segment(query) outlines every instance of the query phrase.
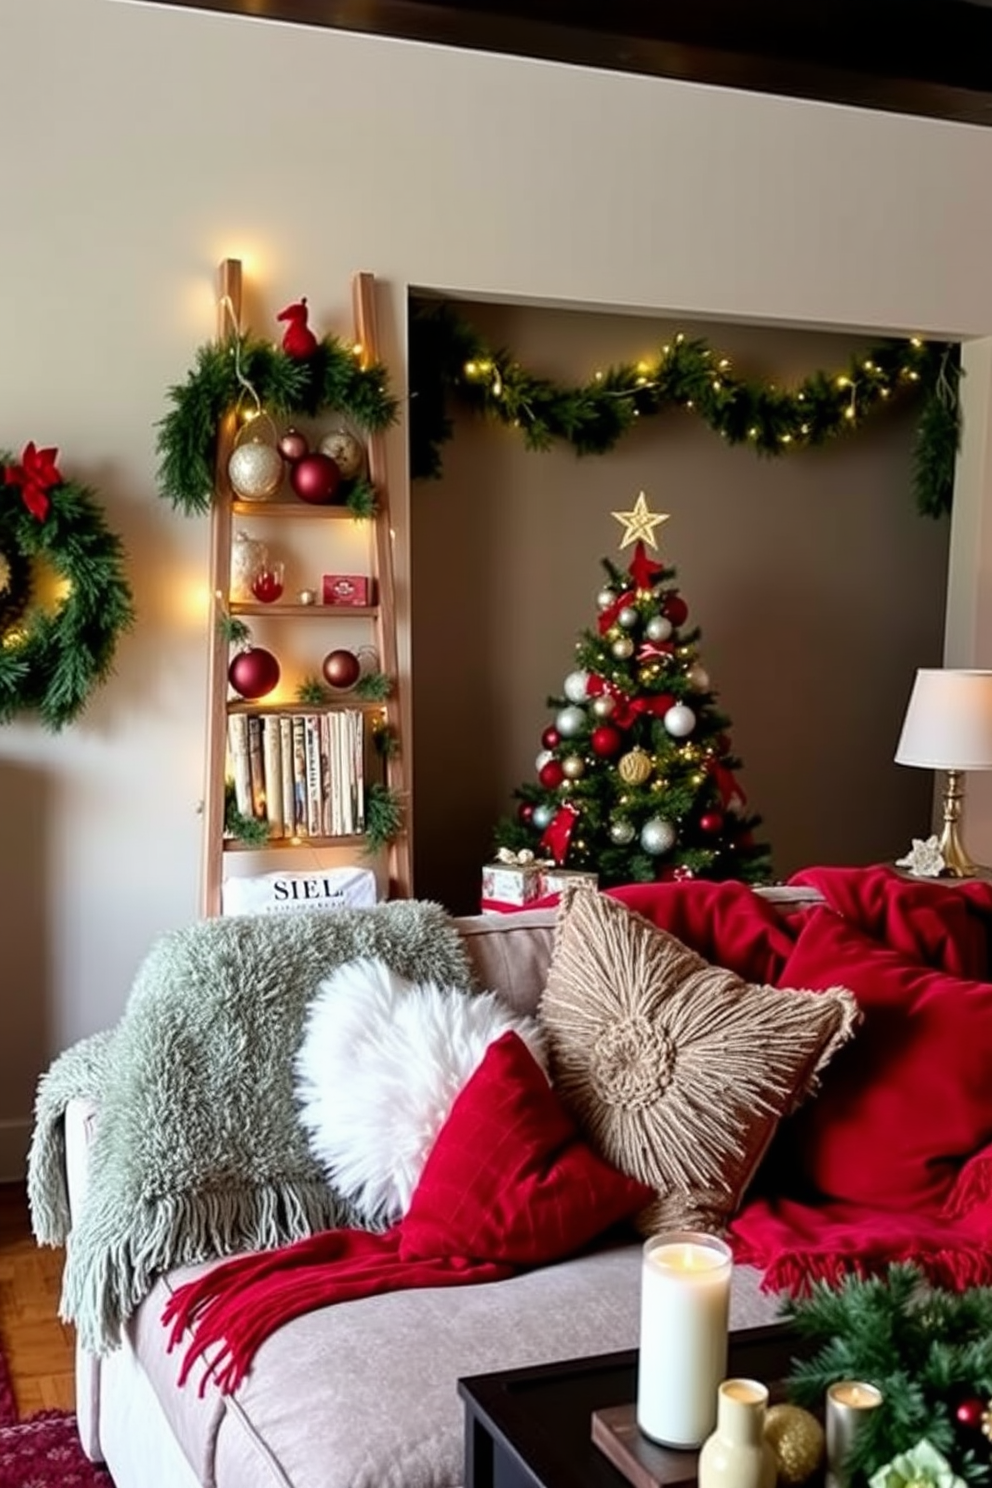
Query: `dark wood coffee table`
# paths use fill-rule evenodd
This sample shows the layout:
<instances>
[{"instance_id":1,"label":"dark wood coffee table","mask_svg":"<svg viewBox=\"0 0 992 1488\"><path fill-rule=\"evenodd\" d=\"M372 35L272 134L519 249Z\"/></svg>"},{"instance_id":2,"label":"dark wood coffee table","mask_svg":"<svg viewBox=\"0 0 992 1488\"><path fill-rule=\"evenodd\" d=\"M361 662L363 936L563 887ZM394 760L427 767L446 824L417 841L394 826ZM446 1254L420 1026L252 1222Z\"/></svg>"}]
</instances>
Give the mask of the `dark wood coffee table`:
<instances>
[{"instance_id":1,"label":"dark wood coffee table","mask_svg":"<svg viewBox=\"0 0 992 1488\"><path fill-rule=\"evenodd\" d=\"M631 1406L636 1399L637 1351L622 1352L465 1378L457 1386L465 1407L465 1488L623 1488L632 1480L617 1469L592 1438L592 1413L611 1407ZM728 1374L757 1378L769 1383L782 1377L801 1348L792 1330L782 1323L732 1333ZM658 1450L642 1438L647 1464Z\"/></svg>"}]
</instances>

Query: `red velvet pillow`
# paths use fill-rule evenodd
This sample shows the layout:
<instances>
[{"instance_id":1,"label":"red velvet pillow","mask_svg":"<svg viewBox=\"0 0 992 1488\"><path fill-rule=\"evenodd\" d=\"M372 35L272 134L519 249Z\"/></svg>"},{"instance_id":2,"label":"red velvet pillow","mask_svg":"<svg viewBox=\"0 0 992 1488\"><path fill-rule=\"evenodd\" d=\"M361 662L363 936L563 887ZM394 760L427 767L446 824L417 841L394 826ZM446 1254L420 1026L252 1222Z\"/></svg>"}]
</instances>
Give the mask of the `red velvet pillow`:
<instances>
[{"instance_id":1,"label":"red velvet pillow","mask_svg":"<svg viewBox=\"0 0 992 1488\"><path fill-rule=\"evenodd\" d=\"M728 969L746 981L775 985L793 948L794 936L773 904L744 884L734 881L693 880L680 882L632 884L605 891L608 895L681 941L713 965Z\"/></svg>"},{"instance_id":2,"label":"red velvet pillow","mask_svg":"<svg viewBox=\"0 0 992 1488\"><path fill-rule=\"evenodd\" d=\"M400 1226L402 1259L450 1256L493 1259L521 1266L547 1263L577 1251L602 1232L641 1209L654 1197L654 1191L610 1166L587 1145L544 1074L519 1036L511 1031L490 1044L480 1065L459 1094L428 1156L408 1210Z\"/></svg>"},{"instance_id":3,"label":"red velvet pillow","mask_svg":"<svg viewBox=\"0 0 992 1488\"><path fill-rule=\"evenodd\" d=\"M775 1166L781 1174L787 1152L799 1176L827 1196L884 1210L937 1209L948 1197L963 1161L992 1139L992 983L962 979L915 963L866 935L827 908L812 912L780 977L780 986L812 989L845 986L855 994L865 1016L861 1030L824 1073L820 1095L788 1122Z\"/></svg>"}]
</instances>

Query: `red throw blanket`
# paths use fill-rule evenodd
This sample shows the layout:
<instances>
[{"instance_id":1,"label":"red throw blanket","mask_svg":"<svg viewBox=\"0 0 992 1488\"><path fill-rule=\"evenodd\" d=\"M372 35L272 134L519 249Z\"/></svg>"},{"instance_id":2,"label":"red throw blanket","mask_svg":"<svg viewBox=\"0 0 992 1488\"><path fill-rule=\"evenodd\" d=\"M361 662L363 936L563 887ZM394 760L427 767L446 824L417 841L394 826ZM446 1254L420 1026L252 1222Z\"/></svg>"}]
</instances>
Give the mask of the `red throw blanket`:
<instances>
[{"instance_id":1,"label":"red throw blanket","mask_svg":"<svg viewBox=\"0 0 992 1488\"><path fill-rule=\"evenodd\" d=\"M262 1341L290 1319L322 1306L395 1290L500 1281L525 1268L555 1261L582 1250L594 1238L645 1206L654 1192L606 1164L586 1144L522 1040L510 1032L493 1043L459 1095L429 1155L406 1216L384 1235L352 1230L323 1232L276 1251L234 1258L177 1290L165 1309L163 1321L171 1326L170 1349L182 1343L193 1329L179 1376L182 1385L198 1357L205 1359L201 1395L211 1377L225 1394L237 1389Z\"/></svg>"}]
</instances>

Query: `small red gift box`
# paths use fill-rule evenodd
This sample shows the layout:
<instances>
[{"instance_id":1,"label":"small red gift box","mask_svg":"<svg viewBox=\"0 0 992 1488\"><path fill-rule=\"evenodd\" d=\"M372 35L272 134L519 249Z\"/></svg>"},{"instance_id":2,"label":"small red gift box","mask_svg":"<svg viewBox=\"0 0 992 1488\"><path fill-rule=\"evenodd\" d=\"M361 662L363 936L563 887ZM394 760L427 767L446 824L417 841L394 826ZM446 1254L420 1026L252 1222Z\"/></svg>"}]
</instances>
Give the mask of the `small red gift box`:
<instances>
[{"instance_id":1,"label":"small red gift box","mask_svg":"<svg viewBox=\"0 0 992 1488\"><path fill-rule=\"evenodd\" d=\"M322 596L324 605L355 606L368 606L372 604L371 592L372 584L369 576L329 574L323 576L323 585Z\"/></svg>"}]
</instances>

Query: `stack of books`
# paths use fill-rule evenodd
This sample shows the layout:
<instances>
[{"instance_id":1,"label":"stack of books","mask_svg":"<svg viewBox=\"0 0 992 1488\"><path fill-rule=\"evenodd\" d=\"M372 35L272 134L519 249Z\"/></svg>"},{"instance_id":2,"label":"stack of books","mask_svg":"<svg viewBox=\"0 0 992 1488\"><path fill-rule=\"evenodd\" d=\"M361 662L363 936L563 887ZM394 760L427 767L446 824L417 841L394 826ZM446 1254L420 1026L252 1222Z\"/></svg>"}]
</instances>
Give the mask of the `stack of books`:
<instances>
[{"instance_id":1,"label":"stack of books","mask_svg":"<svg viewBox=\"0 0 992 1488\"><path fill-rule=\"evenodd\" d=\"M244 816L267 821L270 839L295 838L320 838L359 835L365 831L366 734L364 712L353 709L338 709L324 712L232 713L228 722L228 758L238 811Z\"/></svg>"}]
</instances>

